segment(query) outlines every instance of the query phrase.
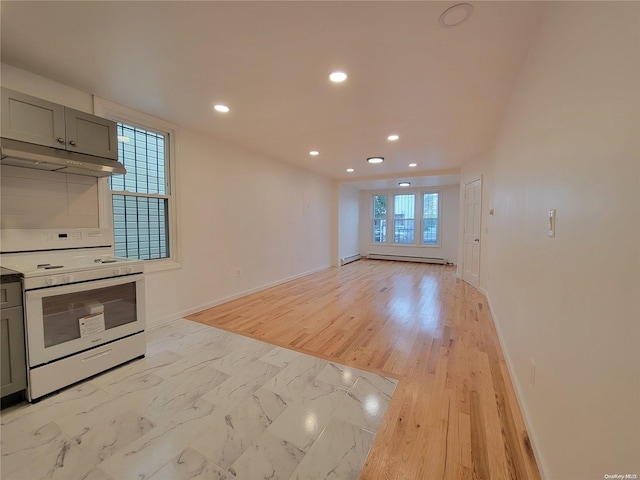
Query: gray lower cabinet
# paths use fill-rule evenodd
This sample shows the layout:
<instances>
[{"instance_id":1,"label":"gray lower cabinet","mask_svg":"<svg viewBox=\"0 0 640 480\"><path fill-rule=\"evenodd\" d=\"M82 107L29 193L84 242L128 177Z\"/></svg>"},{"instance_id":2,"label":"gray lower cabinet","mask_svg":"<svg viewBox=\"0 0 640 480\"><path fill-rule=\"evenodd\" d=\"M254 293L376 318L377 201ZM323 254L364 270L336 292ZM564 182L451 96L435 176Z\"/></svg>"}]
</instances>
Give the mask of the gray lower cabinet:
<instances>
[{"instance_id":1,"label":"gray lower cabinet","mask_svg":"<svg viewBox=\"0 0 640 480\"><path fill-rule=\"evenodd\" d=\"M2 307L0 311L0 363L1 375L0 398L26 389L26 369L25 346L22 299L20 282L1 285Z\"/></svg>"}]
</instances>

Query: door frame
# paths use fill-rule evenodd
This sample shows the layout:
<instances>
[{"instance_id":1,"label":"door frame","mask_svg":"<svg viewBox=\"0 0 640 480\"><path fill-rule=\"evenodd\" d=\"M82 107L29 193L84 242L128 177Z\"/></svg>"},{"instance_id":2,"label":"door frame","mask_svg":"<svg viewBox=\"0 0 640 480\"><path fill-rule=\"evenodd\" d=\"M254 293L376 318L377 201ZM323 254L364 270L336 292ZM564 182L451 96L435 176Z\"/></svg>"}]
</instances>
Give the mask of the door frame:
<instances>
[{"instance_id":1,"label":"door frame","mask_svg":"<svg viewBox=\"0 0 640 480\"><path fill-rule=\"evenodd\" d=\"M480 277L482 250L482 216L484 179L482 173L480 175L469 180L464 183L464 187L463 220L462 243L462 260L461 279L478 290L480 290ZM478 279L478 286L473 285L464 279L465 265L466 261L465 254L466 249L465 246L466 242L467 216L466 199L467 201L467 186L477 181L480 181L480 209L479 230L478 235L480 239L478 249L478 271L477 275Z\"/></svg>"}]
</instances>

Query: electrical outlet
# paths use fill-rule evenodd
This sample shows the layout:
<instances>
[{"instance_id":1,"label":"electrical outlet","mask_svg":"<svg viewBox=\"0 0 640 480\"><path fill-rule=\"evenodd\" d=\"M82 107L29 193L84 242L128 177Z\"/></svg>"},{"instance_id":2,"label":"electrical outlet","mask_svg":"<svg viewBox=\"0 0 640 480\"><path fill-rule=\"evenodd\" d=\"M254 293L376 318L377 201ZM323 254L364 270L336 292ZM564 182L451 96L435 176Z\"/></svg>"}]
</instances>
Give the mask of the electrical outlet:
<instances>
[{"instance_id":1,"label":"electrical outlet","mask_svg":"<svg viewBox=\"0 0 640 480\"><path fill-rule=\"evenodd\" d=\"M236 269L235 274L236 278L240 278L241 276L241 269Z\"/></svg>"},{"instance_id":2,"label":"electrical outlet","mask_svg":"<svg viewBox=\"0 0 640 480\"><path fill-rule=\"evenodd\" d=\"M530 359L530 381L532 386L536 386L535 385L536 365L533 359Z\"/></svg>"}]
</instances>

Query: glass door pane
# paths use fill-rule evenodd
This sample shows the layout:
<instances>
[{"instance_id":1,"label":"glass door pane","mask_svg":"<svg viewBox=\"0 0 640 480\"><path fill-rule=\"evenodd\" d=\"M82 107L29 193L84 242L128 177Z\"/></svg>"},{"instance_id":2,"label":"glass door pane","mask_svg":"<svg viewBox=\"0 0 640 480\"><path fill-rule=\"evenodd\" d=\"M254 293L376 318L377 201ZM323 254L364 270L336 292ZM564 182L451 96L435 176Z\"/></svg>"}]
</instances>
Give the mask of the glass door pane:
<instances>
[{"instance_id":1,"label":"glass door pane","mask_svg":"<svg viewBox=\"0 0 640 480\"><path fill-rule=\"evenodd\" d=\"M44 337L45 348L53 346L136 321L137 317L136 306L136 282L125 283L125 284L73 293L51 296L42 298Z\"/></svg>"}]
</instances>

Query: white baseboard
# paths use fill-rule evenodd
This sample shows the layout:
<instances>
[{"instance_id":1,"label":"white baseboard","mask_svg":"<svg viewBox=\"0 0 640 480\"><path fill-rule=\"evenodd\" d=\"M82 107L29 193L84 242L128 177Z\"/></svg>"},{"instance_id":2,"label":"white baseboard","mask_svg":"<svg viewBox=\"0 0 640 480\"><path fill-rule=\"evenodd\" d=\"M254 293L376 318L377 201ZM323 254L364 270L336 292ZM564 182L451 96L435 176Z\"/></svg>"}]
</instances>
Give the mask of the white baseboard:
<instances>
[{"instance_id":1,"label":"white baseboard","mask_svg":"<svg viewBox=\"0 0 640 480\"><path fill-rule=\"evenodd\" d=\"M505 348L505 343L500 324L496 316L490 297L484 288L478 290L486 297L491 316L493 320L496 330L501 349L504 355L507 366L514 388L516 395L516 399L523 417L532 450L533 450L539 471L542 480L549 478L546 473L545 462L543 458L542 453L537 447L538 443L537 436L531 422L528 420L529 416L525 405L522 400L524 398L518 377L515 374L515 369L507 348Z\"/></svg>"},{"instance_id":2,"label":"white baseboard","mask_svg":"<svg viewBox=\"0 0 640 480\"><path fill-rule=\"evenodd\" d=\"M405 261L407 262L422 263L438 264L447 265L449 262L444 258L411 256L412 255L396 255L388 254L368 253L365 258L375 260Z\"/></svg>"},{"instance_id":3,"label":"white baseboard","mask_svg":"<svg viewBox=\"0 0 640 480\"><path fill-rule=\"evenodd\" d=\"M147 328L151 329L174 321L184 317L240 298L275 286L280 285L299 278L331 268L329 265L308 271L282 279L250 289L243 291L199 305L153 320L147 319Z\"/></svg>"},{"instance_id":4,"label":"white baseboard","mask_svg":"<svg viewBox=\"0 0 640 480\"><path fill-rule=\"evenodd\" d=\"M353 254L355 255L351 255L341 258L340 261L340 266L344 266L345 265L361 259L362 258L364 258L359 254Z\"/></svg>"}]
</instances>

